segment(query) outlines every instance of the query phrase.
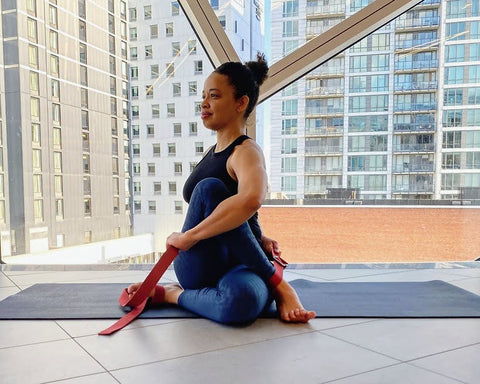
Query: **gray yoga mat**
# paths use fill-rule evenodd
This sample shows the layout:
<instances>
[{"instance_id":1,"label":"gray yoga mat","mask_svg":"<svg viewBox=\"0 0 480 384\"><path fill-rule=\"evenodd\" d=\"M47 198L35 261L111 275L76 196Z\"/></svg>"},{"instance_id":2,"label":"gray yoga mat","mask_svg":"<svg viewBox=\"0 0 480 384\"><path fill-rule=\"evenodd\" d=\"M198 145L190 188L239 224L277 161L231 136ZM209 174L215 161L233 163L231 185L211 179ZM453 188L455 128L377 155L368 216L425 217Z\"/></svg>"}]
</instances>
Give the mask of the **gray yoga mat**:
<instances>
[{"instance_id":1,"label":"gray yoga mat","mask_svg":"<svg viewBox=\"0 0 480 384\"><path fill-rule=\"evenodd\" d=\"M384 318L461 317L480 317L480 296L442 281L412 282L313 282L299 279L292 282L305 307L316 311L318 317L380 317ZM129 309L120 307L117 300L121 292L128 284L103 284L93 283L91 284L37 284L5 299L0 302L0 319L114 319L122 317ZM140 317L145 318L174 318L197 317L196 315L178 307L168 306L147 308ZM274 304L261 317L276 317Z\"/></svg>"}]
</instances>

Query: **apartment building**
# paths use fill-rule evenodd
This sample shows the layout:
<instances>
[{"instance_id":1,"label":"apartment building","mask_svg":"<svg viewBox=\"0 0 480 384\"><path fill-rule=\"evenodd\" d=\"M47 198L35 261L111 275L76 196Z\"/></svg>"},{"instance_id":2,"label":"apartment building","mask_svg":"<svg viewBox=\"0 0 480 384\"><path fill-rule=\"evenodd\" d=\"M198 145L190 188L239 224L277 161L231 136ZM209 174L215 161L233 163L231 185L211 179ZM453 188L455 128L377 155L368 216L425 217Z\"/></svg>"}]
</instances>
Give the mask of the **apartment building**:
<instances>
[{"instance_id":1,"label":"apartment building","mask_svg":"<svg viewBox=\"0 0 480 384\"><path fill-rule=\"evenodd\" d=\"M136 234L154 232L159 242L158 249L164 247L165 238L172 232L181 230L187 206L183 199L182 190L185 181L206 150L216 142L215 134L204 128L200 117L203 82L213 69L212 65L177 1L159 2L148 0L129 1L130 77L132 160L134 230ZM260 2L211 0L211 5L242 62L247 61L263 49L263 39L264 21Z\"/></svg>"},{"instance_id":2,"label":"apartment building","mask_svg":"<svg viewBox=\"0 0 480 384\"><path fill-rule=\"evenodd\" d=\"M426 0L289 86L271 99L271 159L270 180L272 192L290 198L323 198L336 197L362 199L480 199L480 112L478 95L480 91L480 8L477 0ZM272 55L274 59L285 56L307 41L344 20L373 1L363 0L272 0Z\"/></svg>"},{"instance_id":3,"label":"apartment building","mask_svg":"<svg viewBox=\"0 0 480 384\"><path fill-rule=\"evenodd\" d=\"M44 251L49 249L127 236L131 234L131 221L129 205L129 165L127 3L123 0L88 1L24 0L25 1L2 1L0 72L3 80L0 84L1 105L0 174L0 223L2 256Z\"/></svg>"}]
</instances>

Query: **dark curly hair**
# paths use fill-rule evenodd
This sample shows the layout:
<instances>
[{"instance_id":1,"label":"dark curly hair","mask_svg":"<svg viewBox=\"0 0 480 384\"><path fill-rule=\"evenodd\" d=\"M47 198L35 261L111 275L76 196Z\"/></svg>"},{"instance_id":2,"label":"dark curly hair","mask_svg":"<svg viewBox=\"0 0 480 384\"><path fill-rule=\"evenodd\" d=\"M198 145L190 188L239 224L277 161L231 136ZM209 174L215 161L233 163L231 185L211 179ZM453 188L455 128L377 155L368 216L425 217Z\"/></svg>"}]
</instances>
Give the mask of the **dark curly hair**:
<instances>
[{"instance_id":1,"label":"dark curly hair","mask_svg":"<svg viewBox=\"0 0 480 384\"><path fill-rule=\"evenodd\" d=\"M214 72L227 76L231 85L232 85L235 90L235 98L237 99L245 95L249 97L249 103L245 112L245 120L250 115L258 101L260 84L261 86L267 77L269 67L266 61L264 54L257 53L257 61L248 61L243 64L239 62L227 62L222 64L214 70Z\"/></svg>"}]
</instances>

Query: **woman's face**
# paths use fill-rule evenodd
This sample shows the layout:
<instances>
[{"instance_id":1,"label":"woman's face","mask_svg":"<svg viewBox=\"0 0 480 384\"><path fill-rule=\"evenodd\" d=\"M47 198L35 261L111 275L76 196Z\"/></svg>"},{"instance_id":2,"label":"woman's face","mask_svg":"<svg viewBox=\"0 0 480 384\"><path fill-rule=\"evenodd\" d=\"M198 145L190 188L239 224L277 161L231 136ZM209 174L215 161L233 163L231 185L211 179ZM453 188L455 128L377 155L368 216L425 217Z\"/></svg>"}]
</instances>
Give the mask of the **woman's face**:
<instances>
[{"instance_id":1,"label":"woman's face","mask_svg":"<svg viewBox=\"0 0 480 384\"><path fill-rule=\"evenodd\" d=\"M230 84L227 76L213 72L206 80L204 84L204 88L202 92L202 105L201 118L206 128L217 131L229 126L232 122L236 122L239 118L243 118L245 109L243 105L245 102L245 98L235 99L234 90L233 86Z\"/></svg>"}]
</instances>

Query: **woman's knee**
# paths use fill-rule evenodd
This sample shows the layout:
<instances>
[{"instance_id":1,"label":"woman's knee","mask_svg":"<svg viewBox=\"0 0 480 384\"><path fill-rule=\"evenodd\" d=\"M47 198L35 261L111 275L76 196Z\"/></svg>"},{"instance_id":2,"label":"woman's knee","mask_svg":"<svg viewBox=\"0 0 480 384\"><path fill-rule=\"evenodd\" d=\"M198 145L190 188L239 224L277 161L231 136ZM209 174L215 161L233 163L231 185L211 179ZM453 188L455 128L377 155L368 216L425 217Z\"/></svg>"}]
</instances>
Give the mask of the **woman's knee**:
<instances>
[{"instance_id":1,"label":"woman's knee","mask_svg":"<svg viewBox=\"0 0 480 384\"><path fill-rule=\"evenodd\" d=\"M202 180L195 186L192 196L195 195L199 195L205 197L219 196L225 198L230 194L224 182L217 178L210 177Z\"/></svg>"},{"instance_id":2,"label":"woman's knee","mask_svg":"<svg viewBox=\"0 0 480 384\"><path fill-rule=\"evenodd\" d=\"M255 278L231 283L222 290L223 300L219 313L219 322L227 324L243 324L255 321L265 307L268 300L268 289L263 281L257 275Z\"/></svg>"}]
</instances>

